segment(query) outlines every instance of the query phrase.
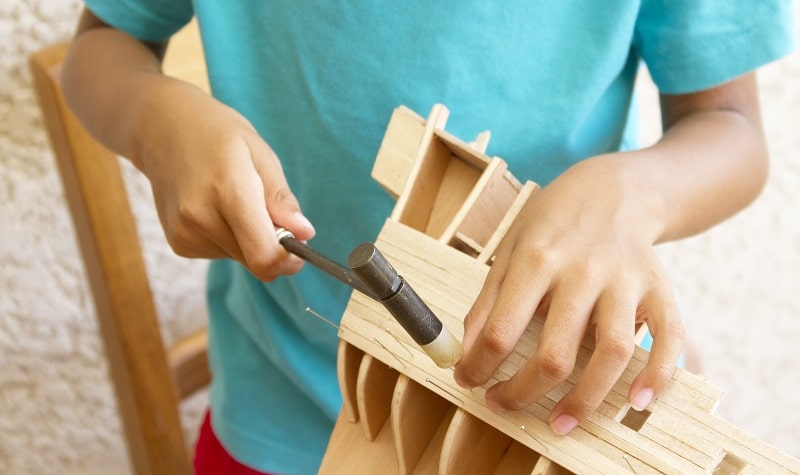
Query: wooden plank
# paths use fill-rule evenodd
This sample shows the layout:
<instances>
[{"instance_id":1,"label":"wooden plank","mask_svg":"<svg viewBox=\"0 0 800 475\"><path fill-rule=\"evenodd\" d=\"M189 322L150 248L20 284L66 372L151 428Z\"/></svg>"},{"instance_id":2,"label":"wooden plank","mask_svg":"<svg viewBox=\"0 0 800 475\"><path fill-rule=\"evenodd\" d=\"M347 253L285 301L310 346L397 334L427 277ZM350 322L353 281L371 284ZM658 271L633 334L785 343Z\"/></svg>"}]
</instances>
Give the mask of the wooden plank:
<instances>
[{"instance_id":1,"label":"wooden plank","mask_svg":"<svg viewBox=\"0 0 800 475\"><path fill-rule=\"evenodd\" d=\"M482 246L487 243L518 195L520 190L517 186L516 181L510 182L506 179L507 164L499 158L493 158L483 172L453 218L450 224L439 239L442 243L449 243L456 233L461 233Z\"/></svg>"},{"instance_id":2,"label":"wooden plank","mask_svg":"<svg viewBox=\"0 0 800 475\"><path fill-rule=\"evenodd\" d=\"M445 419L451 406L448 401L434 394L404 375L400 375L396 385L392 405L391 420L398 457L400 475L412 473L425 452L432 444L434 437Z\"/></svg>"},{"instance_id":3,"label":"wooden plank","mask_svg":"<svg viewBox=\"0 0 800 475\"><path fill-rule=\"evenodd\" d=\"M454 406L450 405L446 414L433 437L432 441L418 463L414 471L416 475L440 473L441 455L444 444L445 437L451 421L458 409Z\"/></svg>"},{"instance_id":4,"label":"wooden plank","mask_svg":"<svg viewBox=\"0 0 800 475\"><path fill-rule=\"evenodd\" d=\"M480 153L485 154L491 137L491 132L487 130L479 133L474 141L467 144L473 149Z\"/></svg>"},{"instance_id":5,"label":"wooden plank","mask_svg":"<svg viewBox=\"0 0 800 475\"><path fill-rule=\"evenodd\" d=\"M499 463L505 451L511 445L511 439L463 410L459 410L455 414L449 426L442 451L442 461L440 472L444 475L475 475L492 474Z\"/></svg>"},{"instance_id":6,"label":"wooden plank","mask_svg":"<svg viewBox=\"0 0 800 475\"><path fill-rule=\"evenodd\" d=\"M448 148L451 152L464 161L471 164L480 169L485 169L491 161L491 158L484 153L484 151L467 144L446 130L445 131L443 126L435 129L433 133L436 138ZM482 134L488 134L487 131Z\"/></svg>"},{"instance_id":7,"label":"wooden plank","mask_svg":"<svg viewBox=\"0 0 800 475\"><path fill-rule=\"evenodd\" d=\"M476 260L482 263L490 263L495 254L497 247L519 214L521 210L528 200L539 187L536 183L528 181L522 187L511 205L507 210L505 215L494 231Z\"/></svg>"},{"instance_id":8,"label":"wooden plank","mask_svg":"<svg viewBox=\"0 0 800 475\"><path fill-rule=\"evenodd\" d=\"M449 109L437 103L433 108L426 122L422 138L405 186L399 196L391 215L392 220L405 223L417 229L425 229L430 215L430 205L435 198L446 164L443 159L449 157L449 151L441 142L435 139L434 133L436 129L443 129L449 115Z\"/></svg>"},{"instance_id":9,"label":"wooden plank","mask_svg":"<svg viewBox=\"0 0 800 475\"><path fill-rule=\"evenodd\" d=\"M431 207L430 217L424 229L425 233L446 243L451 239L453 232L448 229L460 210L473 192L475 186L481 178L483 171L451 154L446 161L446 166L440 182L435 185L437 191Z\"/></svg>"},{"instance_id":10,"label":"wooden plank","mask_svg":"<svg viewBox=\"0 0 800 475\"><path fill-rule=\"evenodd\" d=\"M372 172L372 178L386 190L393 198L397 199L404 188L412 167L425 131L425 120L403 105L394 110L376 157Z\"/></svg>"},{"instance_id":11,"label":"wooden plank","mask_svg":"<svg viewBox=\"0 0 800 475\"><path fill-rule=\"evenodd\" d=\"M340 328L340 337L386 361L403 361L399 370L424 386L482 419L490 421L504 433L518 435L520 425L525 425L541 434L535 438L522 438L520 442L534 449L546 442L550 451L563 452L563 458L569 459L568 453L586 450L585 446L566 438L558 445L553 443L560 438L551 432L546 422L547 413L542 410L498 416L483 405L483 388L478 388L468 391L456 385L452 378L452 371L439 369L424 353L413 346L413 342L394 322L381 305L366 298L354 295L345 311ZM453 249L447 247L427 236L406 226L388 220L378 240L378 246L456 337L460 338L463 332L462 318L479 289L488 267ZM597 457L591 461L575 458L569 460L575 470L591 471L597 468L611 472L618 469L623 460L615 462L607 457ZM373 341L388 327L393 329L394 339L385 338L381 346Z\"/></svg>"},{"instance_id":12,"label":"wooden plank","mask_svg":"<svg viewBox=\"0 0 800 475\"><path fill-rule=\"evenodd\" d=\"M337 376L343 400L343 405L342 410L345 414L348 422L357 422L359 418L358 415L357 386L358 374L364 354L361 350L341 339L337 349Z\"/></svg>"},{"instance_id":13,"label":"wooden plank","mask_svg":"<svg viewBox=\"0 0 800 475\"><path fill-rule=\"evenodd\" d=\"M493 475L530 475L533 471L541 457L539 453L534 451L514 440L513 439L510 445L500 461L493 471Z\"/></svg>"},{"instance_id":14,"label":"wooden plank","mask_svg":"<svg viewBox=\"0 0 800 475\"><path fill-rule=\"evenodd\" d=\"M340 475L365 474L398 475L398 467L392 431L388 424L377 434L373 441L368 441L364 436L363 431L358 423L347 422L347 416L342 412L337 419L318 473L322 475Z\"/></svg>"},{"instance_id":15,"label":"wooden plank","mask_svg":"<svg viewBox=\"0 0 800 475\"><path fill-rule=\"evenodd\" d=\"M357 401L359 418L365 437L373 441L385 424L391 411L391 402L395 383L398 377L398 373L367 353L361 361L357 382Z\"/></svg>"},{"instance_id":16,"label":"wooden plank","mask_svg":"<svg viewBox=\"0 0 800 475\"><path fill-rule=\"evenodd\" d=\"M567 475L571 473L571 472L560 466L551 460L545 457L541 457L538 461L531 474L532 475ZM635 472L636 474L641 473L639 472Z\"/></svg>"}]
</instances>

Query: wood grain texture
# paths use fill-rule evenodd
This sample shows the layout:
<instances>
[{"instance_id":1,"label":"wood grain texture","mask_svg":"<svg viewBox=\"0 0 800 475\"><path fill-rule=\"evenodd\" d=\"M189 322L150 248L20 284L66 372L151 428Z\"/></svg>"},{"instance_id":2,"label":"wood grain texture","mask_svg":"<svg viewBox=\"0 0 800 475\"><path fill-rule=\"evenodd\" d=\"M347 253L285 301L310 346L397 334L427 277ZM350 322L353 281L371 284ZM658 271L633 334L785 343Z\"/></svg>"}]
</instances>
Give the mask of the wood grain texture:
<instances>
[{"instance_id":1,"label":"wood grain texture","mask_svg":"<svg viewBox=\"0 0 800 475\"><path fill-rule=\"evenodd\" d=\"M431 448L441 447L441 441L438 445L434 441L442 425L446 427L452 417L451 406L446 400L439 397L405 376L401 374L396 385L392 404L391 419L399 462L399 473L404 474L411 473L417 466L425 452Z\"/></svg>"},{"instance_id":2,"label":"wood grain texture","mask_svg":"<svg viewBox=\"0 0 800 475\"><path fill-rule=\"evenodd\" d=\"M372 171L372 178L386 190L393 198L397 199L404 188L422 138L425 131L425 120L414 112L403 106L399 106L393 113L387 128L387 132L380 146Z\"/></svg>"}]
</instances>

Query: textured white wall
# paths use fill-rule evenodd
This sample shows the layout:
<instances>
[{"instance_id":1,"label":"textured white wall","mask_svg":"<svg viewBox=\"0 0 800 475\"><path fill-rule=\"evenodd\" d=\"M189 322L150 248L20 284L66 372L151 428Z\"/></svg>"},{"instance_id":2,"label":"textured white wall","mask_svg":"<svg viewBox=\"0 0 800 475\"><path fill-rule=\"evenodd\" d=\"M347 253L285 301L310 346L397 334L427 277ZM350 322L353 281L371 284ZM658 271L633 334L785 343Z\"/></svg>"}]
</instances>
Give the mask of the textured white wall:
<instances>
[{"instance_id":1,"label":"textured white wall","mask_svg":"<svg viewBox=\"0 0 800 475\"><path fill-rule=\"evenodd\" d=\"M80 6L77 0L0 0L0 230L0 474L123 474L129 472L90 297L57 173L42 126L26 63L28 54L45 45L69 38ZM764 69L761 75L764 118L773 155L772 176L760 200L738 216L702 236L659 248L674 279L690 335L703 354L706 376L727 392L717 413L793 455L800 458L800 344L800 186L798 118L800 109L800 55L796 54ZM160 311L174 315L163 323L167 340L191 331L203 322L202 279L204 264L175 258L163 243L146 183L128 168L128 173ZM184 407L187 431L192 434L205 402L202 394ZM651 100L644 100L646 117L655 118ZM656 134L652 125L644 130L649 138ZM652 87L643 81L643 91Z\"/></svg>"},{"instance_id":2,"label":"textured white wall","mask_svg":"<svg viewBox=\"0 0 800 475\"><path fill-rule=\"evenodd\" d=\"M0 474L126 474L128 466L112 391L91 298L55 164L43 128L26 61L30 53L46 45L67 39L72 33L81 4L78 0L0 0L0 224L0 370ZM173 256L161 237L147 183L129 166L125 167L135 208L141 224L140 233L147 252L146 258L156 292L157 308L171 317L163 322L165 338L169 341L204 324L203 282L205 262L184 260ZM205 405L203 394L185 404L184 413L190 438Z\"/></svg>"}]
</instances>

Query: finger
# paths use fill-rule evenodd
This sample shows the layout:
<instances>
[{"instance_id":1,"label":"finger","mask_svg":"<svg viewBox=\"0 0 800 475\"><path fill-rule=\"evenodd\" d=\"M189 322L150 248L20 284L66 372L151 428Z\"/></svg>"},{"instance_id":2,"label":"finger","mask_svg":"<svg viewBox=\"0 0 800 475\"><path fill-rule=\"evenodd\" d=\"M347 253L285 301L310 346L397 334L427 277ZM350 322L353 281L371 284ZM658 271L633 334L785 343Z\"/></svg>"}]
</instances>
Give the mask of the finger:
<instances>
[{"instance_id":1,"label":"finger","mask_svg":"<svg viewBox=\"0 0 800 475\"><path fill-rule=\"evenodd\" d=\"M675 301L671 291L659 290L651 290L640 305L640 313L644 314L644 318L653 337L653 344L647 364L631 384L628 396L631 406L637 410L644 410L666 388L674 372L683 349L685 338L685 333Z\"/></svg>"},{"instance_id":2,"label":"finger","mask_svg":"<svg viewBox=\"0 0 800 475\"><path fill-rule=\"evenodd\" d=\"M229 227L236 244L226 243L226 233L220 233L217 242L232 253L237 246L241 253L241 262L257 277L263 280L272 280L278 275L296 273L302 266L302 260L287 253L278 243L273 223L267 208L264 196L264 186L260 177L250 161L231 173L235 177L237 182L219 189L216 204L220 214Z\"/></svg>"},{"instance_id":3,"label":"finger","mask_svg":"<svg viewBox=\"0 0 800 475\"><path fill-rule=\"evenodd\" d=\"M513 262L508 268L495 302L485 322L480 328L468 352L464 354L454 373L457 383L464 387L474 387L486 383L494 374L504 360L510 355L527 326L543 295L547 290L550 280L537 275L531 275L531 269L527 262L515 265Z\"/></svg>"},{"instance_id":4,"label":"finger","mask_svg":"<svg viewBox=\"0 0 800 475\"><path fill-rule=\"evenodd\" d=\"M259 139L248 143L255 168L262 180L264 197L267 209L274 223L291 231L298 240L309 240L314 236L315 232L312 224L303 214L298 201L291 191L284 174L280 161L267 143Z\"/></svg>"},{"instance_id":5,"label":"finger","mask_svg":"<svg viewBox=\"0 0 800 475\"><path fill-rule=\"evenodd\" d=\"M204 213L190 213L185 206L179 223L171 227L170 239L172 240L171 245L177 254L184 257L215 258L225 258L237 260L246 267L250 267L231 228L220 213L211 206L204 207ZM259 270L249 269L261 280L270 281L282 274L296 272L294 267L284 269L279 265L264 268ZM290 259L288 255L280 259ZM291 266L297 266L293 262Z\"/></svg>"},{"instance_id":6,"label":"finger","mask_svg":"<svg viewBox=\"0 0 800 475\"><path fill-rule=\"evenodd\" d=\"M204 240L218 247L225 253L225 257L244 263L245 259L234 234L229 225L218 211L214 210L213 214L214 220L201 226L195 225L195 234L197 241Z\"/></svg>"},{"instance_id":7,"label":"finger","mask_svg":"<svg viewBox=\"0 0 800 475\"><path fill-rule=\"evenodd\" d=\"M569 285L560 285L554 290L549 312L543 326L537 349L515 375L506 381L498 383L487 391L486 397L487 405L496 410L519 410L531 405L570 376L574 368L577 352L585 334L589 318L597 293L586 283Z\"/></svg>"},{"instance_id":8,"label":"finger","mask_svg":"<svg viewBox=\"0 0 800 475\"><path fill-rule=\"evenodd\" d=\"M231 257L230 253L224 250L219 246L204 237L194 237L191 242L183 241L179 243L174 243L170 242L170 246L177 256L187 258L218 259Z\"/></svg>"},{"instance_id":9,"label":"finger","mask_svg":"<svg viewBox=\"0 0 800 475\"><path fill-rule=\"evenodd\" d=\"M464 353L469 352L480 330L484 325L492 309L495 305L496 300L499 293L505 272L506 261L498 256L489 271L479 294L472 306L464 318L464 335L462 339L462 349Z\"/></svg>"},{"instance_id":10,"label":"finger","mask_svg":"<svg viewBox=\"0 0 800 475\"><path fill-rule=\"evenodd\" d=\"M171 246L176 254L182 257L189 258L218 259L225 258L232 258L236 259L236 257L215 243L202 236L198 232L191 242L184 241L179 245Z\"/></svg>"},{"instance_id":11,"label":"finger","mask_svg":"<svg viewBox=\"0 0 800 475\"><path fill-rule=\"evenodd\" d=\"M223 257L231 258L236 260L251 271L256 277L263 281L269 282L280 276L297 272L303 265L299 258L293 256L281 248L279 252L281 255L275 264L266 266L261 269L257 269L251 268L239 246L236 238L228 224L223 220L222 216L218 215L218 222L214 227L206 226L197 230L198 239L202 239L205 235L206 240L214 239L223 253Z\"/></svg>"},{"instance_id":12,"label":"finger","mask_svg":"<svg viewBox=\"0 0 800 475\"><path fill-rule=\"evenodd\" d=\"M636 301L629 297L631 292L624 290L606 292L601 295L594 307L596 347L593 353L574 387L558 402L552 411L549 419L551 427L556 434L563 435L567 434L599 406L624 371L634 351L635 343L634 322L636 310Z\"/></svg>"},{"instance_id":13,"label":"finger","mask_svg":"<svg viewBox=\"0 0 800 475\"><path fill-rule=\"evenodd\" d=\"M236 245L228 227L212 207L205 204L195 206L185 203L179 206L167 206L158 208L158 215L167 240L170 246L177 255L189 258L233 258L238 260L241 256L241 252ZM221 245L217 241L226 241L215 236L227 234L231 235L228 241L233 241L234 247Z\"/></svg>"}]
</instances>

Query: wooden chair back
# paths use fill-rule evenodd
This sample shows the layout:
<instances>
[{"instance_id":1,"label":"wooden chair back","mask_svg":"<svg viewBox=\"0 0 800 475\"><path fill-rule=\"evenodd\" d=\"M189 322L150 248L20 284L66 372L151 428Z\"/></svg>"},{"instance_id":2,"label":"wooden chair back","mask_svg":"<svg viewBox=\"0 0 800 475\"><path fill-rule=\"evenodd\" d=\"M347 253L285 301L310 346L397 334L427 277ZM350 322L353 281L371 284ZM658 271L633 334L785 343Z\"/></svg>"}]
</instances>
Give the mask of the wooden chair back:
<instances>
[{"instance_id":1,"label":"wooden chair back","mask_svg":"<svg viewBox=\"0 0 800 475\"><path fill-rule=\"evenodd\" d=\"M117 157L91 137L70 110L63 97L59 77L68 46L65 42L33 54L30 63L43 117L63 184L93 296L101 334L108 360L132 467L136 474L192 474L191 455L184 436L180 419L179 402L210 382L206 355L207 337L204 329L178 342L170 349L165 348L161 334L136 227ZM182 44L180 63L201 64L196 38L187 39L196 45L187 49Z\"/></svg>"}]
</instances>

